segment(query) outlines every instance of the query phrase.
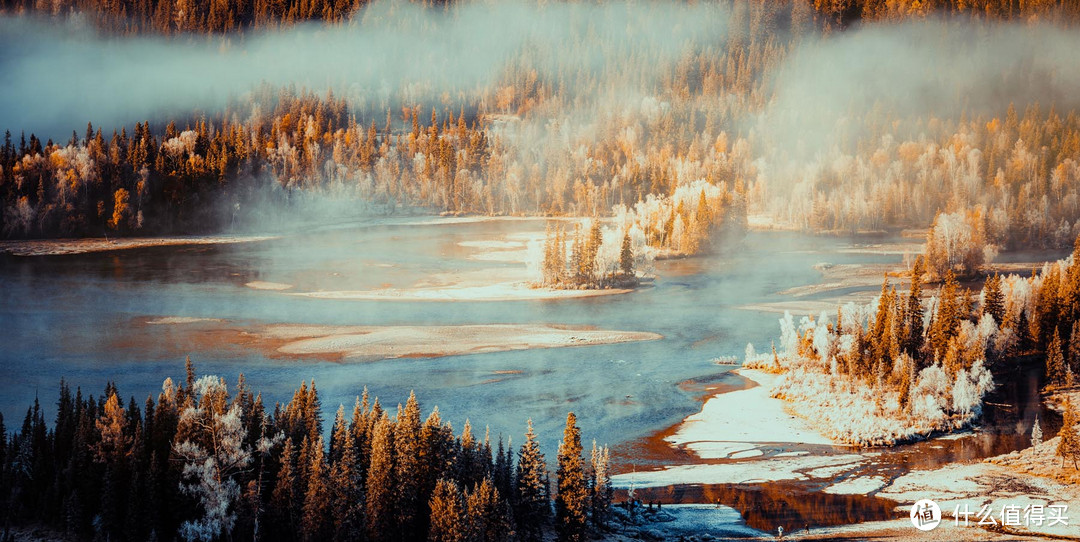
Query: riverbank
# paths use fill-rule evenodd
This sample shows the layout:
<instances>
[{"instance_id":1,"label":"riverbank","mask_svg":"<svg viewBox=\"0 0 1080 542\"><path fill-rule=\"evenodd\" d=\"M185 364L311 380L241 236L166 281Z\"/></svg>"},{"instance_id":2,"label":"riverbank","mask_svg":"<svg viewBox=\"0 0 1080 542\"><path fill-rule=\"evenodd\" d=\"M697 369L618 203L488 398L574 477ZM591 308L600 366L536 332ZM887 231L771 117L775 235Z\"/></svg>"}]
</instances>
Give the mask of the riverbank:
<instances>
[{"instance_id":1,"label":"riverbank","mask_svg":"<svg viewBox=\"0 0 1080 542\"><path fill-rule=\"evenodd\" d=\"M216 235L210 236L150 237L81 238L77 239L9 240L0 241L0 254L10 254L16 256L43 256L66 255L155 247L194 245L213 245L247 243L277 239L279 236L257 236Z\"/></svg>"},{"instance_id":2,"label":"riverbank","mask_svg":"<svg viewBox=\"0 0 1080 542\"><path fill-rule=\"evenodd\" d=\"M1072 518L1069 525L1023 525L1022 516L1019 524L1003 526L1001 512L1007 507L1066 505L1080 511L1080 486L1054 474L1061 468L1052 456L1058 439L1051 439L1037 447L994 457L916 468L898 462L904 451L958 445L972 433L949 435L921 443L922 448L857 449L843 447L812 430L810 422L788 412L783 401L768 395L776 376L756 370L739 369L731 373L750 382L710 396L700 411L664 433L663 442L683 454L684 462L641 472L623 473L614 477L615 486L624 490L633 487L645 502L655 499L668 503L712 502L716 498L724 505L746 500L730 492L790 492L795 486L810 491L803 500L825 499L825 495L863 497L891 504L893 520L832 524L820 518L817 526L803 514L796 525L788 525L784 539L801 540L1024 540L1032 537L1080 540L1080 519ZM944 512L941 527L928 534L915 530L907 516L912 502L922 499L934 499ZM992 510L997 526L978 525L980 509ZM748 509L741 511L758 524L764 520ZM971 514L965 527L962 514L965 509ZM773 533L759 538L773 539Z\"/></svg>"}]
</instances>

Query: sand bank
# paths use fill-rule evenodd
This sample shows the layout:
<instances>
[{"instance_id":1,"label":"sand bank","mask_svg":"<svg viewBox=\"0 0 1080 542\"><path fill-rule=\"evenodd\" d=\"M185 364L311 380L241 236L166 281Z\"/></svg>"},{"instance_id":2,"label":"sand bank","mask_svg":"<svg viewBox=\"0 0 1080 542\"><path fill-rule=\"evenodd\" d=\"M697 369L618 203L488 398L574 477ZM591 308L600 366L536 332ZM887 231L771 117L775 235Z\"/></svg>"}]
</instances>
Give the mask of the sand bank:
<instances>
[{"instance_id":1,"label":"sand bank","mask_svg":"<svg viewBox=\"0 0 1080 542\"><path fill-rule=\"evenodd\" d=\"M193 245L206 245L248 243L276 239L276 236L193 236L191 237L139 237L63 239L0 241L0 252L20 256L65 255L153 247Z\"/></svg>"},{"instance_id":2,"label":"sand bank","mask_svg":"<svg viewBox=\"0 0 1080 542\"><path fill-rule=\"evenodd\" d=\"M385 326L357 327L271 326L263 332L265 337L289 341L277 348L280 353L295 355L337 355L354 360L371 360L416 357L434 357L525 349L606 344L661 339L660 335L654 333L600 330L536 324L523 325L503 324L485 325L439 326Z\"/></svg>"},{"instance_id":3,"label":"sand bank","mask_svg":"<svg viewBox=\"0 0 1080 542\"><path fill-rule=\"evenodd\" d=\"M152 325L167 325L188 324L206 322L223 322L224 320L214 318L196 317L164 317L148 320L144 323Z\"/></svg>"},{"instance_id":4,"label":"sand bank","mask_svg":"<svg viewBox=\"0 0 1080 542\"><path fill-rule=\"evenodd\" d=\"M262 290L281 291L293 288L293 285L281 283L264 281L252 281L245 284L246 287L258 290Z\"/></svg>"},{"instance_id":5,"label":"sand bank","mask_svg":"<svg viewBox=\"0 0 1080 542\"><path fill-rule=\"evenodd\" d=\"M574 290L535 288L526 283L516 282L477 286L461 286L422 288L393 288L359 291L322 291L295 293L294 295L324 299L382 301L486 301L542 300L591 297L630 293L631 289Z\"/></svg>"},{"instance_id":6,"label":"sand bank","mask_svg":"<svg viewBox=\"0 0 1080 542\"><path fill-rule=\"evenodd\" d=\"M193 345L209 344L218 350L227 347L243 350L255 349L270 357L294 359L322 359L332 361L372 361L402 358L426 358L528 349L598 345L662 339L661 335L655 333L597 329L583 326L562 326L547 324L497 324L450 326L348 326L281 324L264 325L202 318L165 317L145 320L146 324L171 324L166 336L155 330L145 338L167 349L173 340L177 349L191 349ZM138 339L129 333L128 341Z\"/></svg>"}]
</instances>

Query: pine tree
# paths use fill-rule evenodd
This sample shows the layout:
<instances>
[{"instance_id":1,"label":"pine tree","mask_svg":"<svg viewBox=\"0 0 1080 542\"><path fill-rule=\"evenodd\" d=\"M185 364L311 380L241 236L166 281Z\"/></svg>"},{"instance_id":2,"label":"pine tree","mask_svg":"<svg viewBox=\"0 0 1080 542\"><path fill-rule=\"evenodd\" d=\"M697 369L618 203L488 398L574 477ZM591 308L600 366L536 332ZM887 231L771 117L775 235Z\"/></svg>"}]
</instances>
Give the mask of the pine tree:
<instances>
[{"instance_id":1,"label":"pine tree","mask_svg":"<svg viewBox=\"0 0 1080 542\"><path fill-rule=\"evenodd\" d=\"M929 330L930 352L935 358L941 359L944 355L950 339L956 334L961 318L961 311L958 287L954 274L950 270L946 272L944 283L939 290L937 307Z\"/></svg>"},{"instance_id":2,"label":"pine tree","mask_svg":"<svg viewBox=\"0 0 1080 542\"><path fill-rule=\"evenodd\" d=\"M568 414L563 438L558 451L557 490L555 504L558 539L563 542L582 542L586 535L586 525L589 497L585 482L585 476L580 435L575 416L572 412Z\"/></svg>"},{"instance_id":3,"label":"pine tree","mask_svg":"<svg viewBox=\"0 0 1080 542\"><path fill-rule=\"evenodd\" d=\"M394 434L389 418L384 411L375 426L372 435L372 446L369 470L367 480L366 519L368 538L374 541L394 540L394 534L394 474L393 464Z\"/></svg>"},{"instance_id":4,"label":"pine tree","mask_svg":"<svg viewBox=\"0 0 1080 542\"><path fill-rule=\"evenodd\" d=\"M1064 406L1063 422L1059 434L1059 441L1056 452L1062 459L1062 469L1066 460L1071 459L1074 465L1074 469L1077 469L1077 462L1080 455L1080 436L1077 432L1078 415L1075 407L1067 397Z\"/></svg>"},{"instance_id":5,"label":"pine tree","mask_svg":"<svg viewBox=\"0 0 1080 542\"><path fill-rule=\"evenodd\" d=\"M430 512L430 527L428 537L429 542L466 542L466 520L461 492L455 482L444 479L440 479L437 483L429 504Z\"/></svg>"},{"instance_id":6,"label":"pine tree","mask_svg":"<svg viewBox=\"0 0 1080 542\"><path fill-rule=\"evenodd\" d=\"M606 529L613 495L613 490L611 482L609 463L609 452L607 447L598 448L594 439L592 446L591 455L591 515L594 527L598 530Z\"/></svg>"},{"instance_id":7,"label":"pine tree","mask_svg":"<svg viewBox=\"0 0 1080 542\"><path fill-rule=\"evenodd\" d=\"M1061 341L1056 329L1055 329L1052 336L1052 339L1048 347L1046 362L1046 376L1048 385L1056 387L1061 386L1065 384L1065 372L1064 359L1061 348Z\"/></svg>"},{"instance_id":8,"label":"pine tree","mask_svg":"<svg viewBox=\"0 0 1080 542\"><path fill-rule=\"evenodd\" d=\"M425 531L421 528L423 523L420 519L424 512L423 508L424 504L420 499L421 446L420 435L421 431L420 408L414 393L410 392L409 398L396 423L394 432L395 502L396 520L403 530L403 536L409 540L422 538Z\"/></svg>"},{"instance_id":9,"label":"pine tree","mask_svg":"<svg viewBox=\"0 0 1080 542\"><path fill-rule=\"evenodd\" d=\"M271 518L278 531L282 531L287 535L282 538L287 538L296 532L297 519L296 506L298 500L296 490L295 463L295 452L292 438L286 438L280 457L281 463L276 482L272 491L270 504Z\"/></svg>"},{"instance_id":10,"label":"pine tree","mask_svg":"<svg viewBox=\"0 0 1080 542\"><path fill-rule=\"evenodd\" d=\"M921 256L916 258L911 274L911 287L905 313L907 320L905 327L905 339L904 349L918 365L923 344L923 322L924 314L921 302L921 279L923 272L923 260Z\"/></svg>"},{"instance_id":11,"label":"pine tree","mask_svg":"<svg viewBox=\"0 0 1080 542\"><path fill-rule=\"evenodd\" d=\"M634 263L634 257L631 238L629 234L629 229L624 233L620 253L620 271L623 276L628 278L634 275L633 265Z\"/></svg>"},{"instance_id":12,"label":"pine tree","mask_svg":"<svg viewBox=\"0 0 1080 542\"><path fill-rule=\"evenodd\" d=\"M1003 324L1005 315L1005 297L1002 288L1001 276L996 273L987 279L984 285L982 310L983 314L988 314L992 316L995 322L999 327Z\"/></svg>"},{"instance_id":13,"label":"pine tree","mask_svg":"<svg viewBox=\"0 0 1080 542\"><path fill-rule=\"evenodd\" d=\"M550 515L546 475L547 468L545 460L538 443L530 419L527 424L527 431L525 435L525 443L521 446L518 457L516 477L517 481L517 493L514 505L514 516L518 526L518 532L523 539L529 542L539 542L542 538L542 527Z\"/></svg>"},{"instance_id":14,"label":"pine tree","mask_svg":"<svg viewBox=\"0 0 1080 542\"><path fill-rule=\"evenodd\" d=\"M486 477L469 492L466 497L466 507L467 539L471 542L499 542L512 537L512 529L506 510L505 503L489 477Z\"/></svg>"},{"instance_id":15,"label":"pine tree","mask_svg":"<svg viewBox=\"0 0 1080 542\"><path fill-rule=\"evenodd\" d=\"M363 523L362 519L363 501L359 477L357 473L358 461L354 441L346 428L342 427L335 436L337 457L331 468L329 481L330 497L330 510L333 518L334 540L339 542L358 539L362 532Z\"/></svg>"},{"instance_id":16,"label":"pine tree","mask_svg":"<svg viewBox=\"0 0 1080 542\"><path fill-rule=\"evenodd\" d=\"M326 540L328 532L328 513L330 509L330 489L327 483L327 470L324 452L324 443L321 436L313 443L310 463L308 467L307 484L303 507L303 518L301 528L302 540Z\"/></svg>"},{"instance_id":17,"label":"pine tree","mask_svg":"<svg viewBox=\"0 0 1080 542\"><path fill-rule=\"evenodd\" d=\"M1040 445L1042 442L1042 436L1043 436L1040 425L1039 420L1038 414L1036 414L1034 422L1032 427L1031 438L1031 445L1034 447Z\"/></svg>"}]
</instances>

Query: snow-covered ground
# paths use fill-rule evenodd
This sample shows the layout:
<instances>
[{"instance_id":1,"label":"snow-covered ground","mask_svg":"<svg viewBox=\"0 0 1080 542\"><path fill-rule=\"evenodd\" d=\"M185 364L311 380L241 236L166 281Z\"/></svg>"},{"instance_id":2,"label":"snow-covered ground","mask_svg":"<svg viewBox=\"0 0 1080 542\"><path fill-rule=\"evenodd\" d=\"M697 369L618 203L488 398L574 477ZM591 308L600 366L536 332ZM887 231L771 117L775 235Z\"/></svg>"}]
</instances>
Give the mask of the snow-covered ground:
<instances>
[{"instance_id":1,"label":"snow-covered ground","mask_svg":"<svg viewBox=\"0 0 1080 542\"><path fill-rule=\"evenodd\" d=\"M799 481L831 476L839 472L851 471L863 465L865 459L857 454L840 454L836 455L811 455L777 458L756 458L718 463L700 463L668 466L658 470L621 474L613 477L613 486L626 489L632 485L636 488L658 487L694 484L736 484L781 481Z\"/></svg>"},{"instance_id":2,"label":"snow-covered ground","mask_svg":"<svg viewBox=\"0 0 1080 542\"><path fill-rule=\"evenodd\" d=\"M1023 474L1000 465L983 462L979 463L949 465L933 470L912 471L894 480L877 495L906 504L922 499L934 499L947 519L943 523L957 523L954 513L958 510L970 512L969 529L976 529L984 506L992 513L992 518L999 527L1003 520L1001 515L1006 506L1014 506L1023 511L1026 506L1042 506L1048 517L1050 505L1065 505L1069 524L1049 526L1049 519L1041 525L1023 525L1024 517L1021 511L1020 525L1009 525L1007 530L1020 534L1064 536L1080 538L1080 488L1074 484L1063 484L1047 478Z\"/></svg>"},{"instance_id":3,"label":"snow-covered ground","mask_svg":"<svg viewBox=\"0 0 1080 542\"><path fill-rule=\"evenodd\" d=\"M814 447L832 442L809 428L809 422L785 412L782 400L769 397L768 390L777 377L760 371L741 369L737 372L757 385L708 398L701 412L686 418L666 440L670 445L693 451L702 461L614 476L615 487L651 488L678 485L813 481L821 484L825 493L875 496L897 501L897 515L906 515L912 503L923 498L936 501L944 514L937 530L925 534L915 529L909 519L821 528L785 534L785 539L798 540L842 539L850 540L1021 540L1036 536L1080 538L1080 486L1030 474L1032 462L1047 465L1056 441L1044 442L1037 450L1010 454L982 462L945 465L937 469L902 472L877 469L878 452L845 453L834 448ZM1006 508L1023 510L1028 505L1048 510L1051 505L1066 505L1073 516L1067 524L1023 524L1022 511L1019 525L1014 520L1004 529L993 533L978 525L984 506L991 510L1000 530ZM942 438L961 439L972 435L968 432ZM775 533L757 533L762 539L775 539ZM796 448L801 444L810 449L775 452L779 449ZM968 513L968 526L962 523L965 509ZM958 521L954 516L957 510L962 514ZM682 532L671 531L670 538ZM1056 462L1048 468L1059 468Z\"/></svg>"},{"instance_id":4,"label":"snow-covered ground","mask_svg":"<svg viewBox=\"0 0 1080 542\"><path fill-rule=\"evenodd\" d=\"M614 477L615 487L656 487L681 484L727 484L829 478L859 469L870 459L861 454L826 451L820 453L786 452L775 453L777 450L799 445L836 445L833 441L810 429L806 421L787 412L782 401L769 396L769 390L777 377L759 370L739 369L733 372L751 381L750 388L718 394L708 399L700 412L685 418L676 431L664 439L671 446L691 451L705 462L669 466L654 471L623 474Z\"/></svg>"},{"instance_id":5,"label":"snow-covered ground","mask_svg":"<svg viewBox=\"0 0 1080 542\"><path fill-rule=\"evenodd\" d=\"M706 401L701 412L687 417L675 433L664 439L675 447L689 449L702 459L737 458L732 455L756 448L761 443L787 443L839 445L833 441L809 428L805 421L786 411L783 402L769 396L769 391L779 376L752 369L739 369L732 372L750 380L755 384L751 388L715 395Z\"/></svg>"}]
</instances>

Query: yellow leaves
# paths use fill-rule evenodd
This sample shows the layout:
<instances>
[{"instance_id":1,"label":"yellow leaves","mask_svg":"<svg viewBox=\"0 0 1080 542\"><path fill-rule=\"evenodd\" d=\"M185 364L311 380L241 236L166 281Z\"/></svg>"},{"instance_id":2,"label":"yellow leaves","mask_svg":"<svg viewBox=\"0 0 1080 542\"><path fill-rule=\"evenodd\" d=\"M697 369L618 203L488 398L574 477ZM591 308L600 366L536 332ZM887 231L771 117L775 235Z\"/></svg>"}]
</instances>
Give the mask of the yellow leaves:
<instances>
[{"instance_id":1,"label":"yellow leaves","mask_svg":"<svg viewBox=\"0 0 1080 542\"><path fill-rule=\"evenodd\" d=\"M117 230L124 226L130 217L131 213L129 202L130 198L130 194L128 190L121 188L114 193L114 209L112 217L109 221L108 224L111 229Z\"/></svg>"}]
</instances>

